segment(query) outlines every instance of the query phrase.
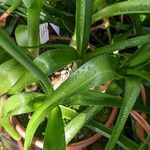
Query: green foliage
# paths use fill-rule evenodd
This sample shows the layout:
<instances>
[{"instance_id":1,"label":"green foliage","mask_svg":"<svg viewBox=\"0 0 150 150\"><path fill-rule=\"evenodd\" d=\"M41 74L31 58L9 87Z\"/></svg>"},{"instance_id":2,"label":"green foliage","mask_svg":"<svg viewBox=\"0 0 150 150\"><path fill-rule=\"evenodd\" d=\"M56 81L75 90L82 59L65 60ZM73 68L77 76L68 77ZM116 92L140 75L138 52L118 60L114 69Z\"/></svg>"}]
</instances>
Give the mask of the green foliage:
<instances>
[{"instance_id":1,"label":"green foliage","mask_svg":"<svg viewBox=\"0 0 150 150\"><path fill-rule=\"evenodd\" d=\"M43 149L45 150L49 150L50 147L53 150L64 150L66 146L65 141L64 127L61 111L59 107L55 107L57 108L52 109L50 113L49 119L47 127L45 134L44 147ZM58 142L56 145L56 141Z\"/></svg>"},{"instance_id":2,"label":"green foliage","mask_svg":"<svg viewBox=\"0 0 150 150\"><path fill-rule=\"evenodd\" d=\"M135 0L129 1L118 0L114 1L108 0L76 0L69 1L51 0L47 1L41 0L22 0L12 1L8 0L0 4L0 11L5 9L14 15L21 16L13 25L10 36L4 30L6 29L0 29L0 95L6 94L10 97L5 101L0 103L1 110L0 121L1 126L10 134L12 138L19 140L20 136L13 127L9 119L13 116L31 113L34 113L27 125L24 146L24 150L30 149L33 137L37 129L44 119L48 120L44 136L44 150L65 150L67 145L80 131L85 126L103 135L109 139L106 149L111 150L117 144L124 149L144 149L145 143L138 145L134 139L131 140L123 135L126 127L126 121L131 119L129 117L131 110L135 110L144 113L150 114L150 109L148 105L144 105L139 102L141 83L148 89L150 84L150 49L150 33L148 29L149 24L144 21L149 18L147 14L150 13L150 0ZM43 45L39 44L39 24L43 21L48 21L60 26L61 36L56 37L61 40ZM121 108L119 114L111 130L101 124L92 120L93 118L104 106L115 107ZM72 70L69 76L55 91L50 81L49 77L61 69L72 63ZM27 92L26 88L33 85L38 88L36 90ZM145 13L145 20L140 20L140 15ZM144 34L145 24L146 24L147 35ZM64 119L68 119L69 123L64 124ZM62 40L67 39L66 45ZM149 141L149 135L145 141ZM72 39L65 36L72 36ZM12 41L11 37L17 41ZM104 85L105 89L101 89ZM107 44L111 41L113 43Z\"/></svg>"},{"instance_id":3,"label":"green foliage","mask_svg":"<svg viewBox=\"0 0 150 150\"><path fill-rule=\"evenodd\" d=\"M75 28L76 32L76 45L77 49L79 52L80 57L83 57L85 54L87 47L89 39L89 35L91 22L92 12L92 0L76 0L76 30Z\"/></svg>"}]
</instances>

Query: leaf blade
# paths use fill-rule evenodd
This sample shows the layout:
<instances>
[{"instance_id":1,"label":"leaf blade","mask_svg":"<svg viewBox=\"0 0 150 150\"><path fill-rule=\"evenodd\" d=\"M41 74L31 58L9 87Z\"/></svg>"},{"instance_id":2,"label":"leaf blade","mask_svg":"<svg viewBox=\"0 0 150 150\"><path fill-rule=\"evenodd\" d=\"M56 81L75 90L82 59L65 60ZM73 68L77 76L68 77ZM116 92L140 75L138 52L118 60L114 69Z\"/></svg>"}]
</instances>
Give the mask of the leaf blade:
<instances>
[{"instance_id":1,"label":"leaf blade","mask_svg":"<svg viewBox=\"0 0 150 150\"><path fill-rule=\"evenodd\" d=\"M133 78L129 77L131 78L126 78L125 83L125 91L123 103L121 110L119 114L119 116L117 120L117 122L114 128L108 143L106 147L106 150L112 150L117 142L118 139L122 131L126 121L129 115L130 111L134 105L136 100L138 96L140 91L140 87L141 81L139 78L135 78L131 77Z\"/></svg>"},{"instance_id":2,"label":"leaf blade","mask_svg":"<svg viewBox=\"0 0 150 150\"><path fill-rule=\"evenodd\" d=\"M109 128L107 128L103 125L92 120L92 121L89 122L86 126L93 130L94 131L98 132L99 133L108 138L112 138L111 137L112 130ZM117 144L121 146L125 149L129 150L134 149L138 149L139 147L138 145L131 140L122 135L121 135L117 142Z\"/></svg>"},{"instance_id":3,"label":"leaf blade","mask_svg":"<svg viewBox=\"0 0 150 150\"><path fill-rule=\"evenodd\" d=\"M77 0L76 3L76 32L75 30L76 34L76 37L77 49L79 52L80 57L83 57L86 51L88 43L90 31L91 20L92 16L92 6L93 8L92 0Z\"/></svg>"},{"instance_id":4,"label":"leaf blade","mask_svg":"<svg viewBox=\"0 0 150 150\"><path fill-rule=\"evenodd\" d=\"M144 0L136 1L138 0L133 0L131 1L127 1L116 3L106 7L95 14L93 15L92 19L92 23L94 23L99 20L105 17L107 17L119 15L125 14L140 13L150 13L150 1L148 0Z\"/></svg>"},{"instance_id":5,"label":"leaf blade","mask_svg":"<svg viewBox=\"0 0 150 150\"><path fill-rule=\"evenodd\" d=\"M48 149L55 150L65 150L66 145L65 142L64 129L64 125L62 117L61 111L59 107L55 107L57 108L53 108L50 113L47 126L44 138L44 145L43 149L46 150L50 150Z\"/></svg>"}]
</instances>

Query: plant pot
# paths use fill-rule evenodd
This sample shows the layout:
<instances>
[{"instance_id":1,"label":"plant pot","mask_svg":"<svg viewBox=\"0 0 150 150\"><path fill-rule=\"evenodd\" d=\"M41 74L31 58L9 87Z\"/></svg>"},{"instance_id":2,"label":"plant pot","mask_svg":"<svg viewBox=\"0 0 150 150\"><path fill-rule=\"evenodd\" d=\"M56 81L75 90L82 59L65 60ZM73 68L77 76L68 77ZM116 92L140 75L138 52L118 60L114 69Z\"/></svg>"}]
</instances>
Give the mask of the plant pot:
<instances>
[{"instance_id":1,"label":"plant pot","mask_svg":"<svg viewBox=\"0 0 150 150\"><path fill-rule=\"evenodd\" d=\"M101 135L97 133L97 134L94 135L87 139L76 143L70 144L67 145L66 150L79 150L83 148L85 148L95 142L100 138L103 136ZM25 129L19 122L16 117L12 117L11 120L12 123L17 131L21 136L24 140L25 136ZM115 106L112 110L112 111L106 123L105 124L106 127L110 127L113 123L116 117L118 110ZM42 140L38 138L34 137L32 143L33 145L34 143L35 147L42 149L43 147L43 140ZM18 144L18 146L20 149L21 150L23 149L23 145L21 141L19 141Z\"/></svg>"}]
</instances>

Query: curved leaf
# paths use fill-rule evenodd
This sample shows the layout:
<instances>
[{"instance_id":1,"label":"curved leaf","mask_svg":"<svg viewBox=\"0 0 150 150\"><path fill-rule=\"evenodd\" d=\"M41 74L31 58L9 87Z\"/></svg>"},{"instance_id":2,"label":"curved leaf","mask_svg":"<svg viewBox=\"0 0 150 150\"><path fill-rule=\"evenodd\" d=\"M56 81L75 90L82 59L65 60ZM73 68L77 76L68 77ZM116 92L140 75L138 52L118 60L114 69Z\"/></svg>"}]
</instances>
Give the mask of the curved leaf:
<instances>
[{"instance_id":1,"label":"curved leaf","mask_svg":"<svg viewBox=\"0 0 150 150\"><path fill-rule=\"evenodd\" d=\"M78 56L76 50L64 49L63 50L59 49L58 50L54 50L48 51L42 54L35 59L34 62L47 76L52 74L54 72L62 68L68 64L71 63L77 59L78 59ZM22 90L24 87L29 85L39 80L38 79L36 76L32 75L32 73L27 70L26 70L22 76L19 79L16 83L8 92L9 94L13 94Z\"/></svg>"},{"instance_id":2,"label":"curved leaf","mask_svg":"<svg viewBox=\"0 0 150 150\"><path fill-rule=\"evenodd\" d=\"M144 0L136 1L138 0L133 0L131 1L127 1L116 3L106 7L95 14L93 15L92 19L92 23L96 23L95 22L106 17L114 16L119 15L125 14L140 13L150 13L150 1L148 0Z\"/></svg>"},{"instance_id":3,"label":"curved leaf","mask_svg":"<svg viewBox=\"0 0 150 150\"><path fill-rule=\"evenodd\" d=\"M78 94L71 96L69 103L71 105L80 105L85 106L94 105L98 105L109 106L113 107L115 106L121 108L123 102L121 97L114 96L109 94L97 92L95 91L89 91L84 93ZM134 109L141 112L150 113L150 108L149 106L145 106L139 103L135 103L134 107L132 108Z\"/></svg>"},{"instance_id":4,"label":"curved leaf","mask_svg":"<svg viewBox=\"0 0 150 150\"><path fill-rule=\"evenodd\" d=\"M150 61L150 52L149 48L150 50L150 45L148 44L142 46L132 55L131 56L125 63L123 66L132 67L136 66L148 61L149 59Z\"/></svg>"},{"instance_id":5,"label":"curved leaf","mask_svg":"<svg viewBox=\"0 0 150 150\"><path fill-rule=\"evenodd\" d=\"M130 112L134 105L139 95L140 90L141 80L138 78L134 77L130 78L132 77L128 78L126 78L125 83L125 93L124 95L122 107L118 118L115 126L111 135L111 138L110 138L108 143L106 147L106 150L112 150L117 142L126 122L127 119L130 113Z\"/></svg>"},{"instance_id":6,"label":"curved leaf","mask_svg":"<svg viewBox=\"0 0 150 150\"><path fill-rule=\"evenodd\" d=\"M65 140L64 129L64 125L62 117L61 111L59 107L56 107L52 109L50 113L47 126L44 138L44 146L43 150L50 150L48 149L55 150L65 150L66 145Z\"/></svg>"},{"instance_id":7,"label":"curved leaf","mask_svg":"<svg viewBox=\"0 0 150 150\"><path fill-rule=\"evenodd\" d=\"M150 72L142 70L132 70L128 69L127 72L128 75L135 75L144 79L150 82Z\"/></svg>"},{"instance_id":8,"label":"curved leaf","mask_svg":"<svg viewBox=\"0 0 150 150\"><path fill-rule=\"evenodd\" d=\"M6 62L1 65L0 66L0 95L1 95L7 92L17 81L24 72L24 68L20 63L19 64L16 60L12 59Z\"/></svg>"},{"instance_id":9,"label":"curved leaf","mask_svg":"<svg viewBox=\"0 0 150 150\"><path fill-rule=\"evenodd\" d=\"M5 103L4 102L2 115L3 117L8 116L17 115L25 113L32 112L34 110L35 110L41 106L44 101L46 97L44 94L35 92L30 92L32 93L19 93L8 98L6 102Z\"/></svg>"},{"instance_id":10,"label":"curved leaf","mask_svg":"<svg viewBox=\"0 0 150 150\"><path fill-rule=\"evenodd\" d=\"M17 27L15 31L15 37L18 45L21 46L27 46L28 44L28 33L27 26L25 25L21 25L17 26Z\"/></svg>"},{"instance_id":11,"label":"curved leaf","mask_svg":"<svg viewBox=\"0 0 150 150\"><path fill-rule=\"evenodd\" d=\"M40 124L53 108L57 106L57 104L53 101L48 98L47 98L46 102L39 108L39 110L34 113L27 126L26 131L25 141L24 146L24 150L28 150L32 142L32 139L37 128Z\"/></svg>"},{"instance_id":12,"label":"curved leaf","mask_svg":"<svg viewBox=\"0 0 150 150\"><path fill-rule=\"evenodd\" d=\"M112 130L108 128L107 128L103 125L94 121L90 121L86 126L95 131L103 135L108 138L112 138L111 137ZM117 142L117 144L124 148L124 149L129 150L134 150L139 148L139 146L131 140L122 135L121 135Z\"/></svg>"},{"instance_id":13,"label":"curved leaf","mask_svg":"<svg viewBox=\"0 0 150 150\"><path fill-rule=\"evenodd\" d=\"M86 57L83 59L87 60L103 54L111 53L111 52L119 50L123 50L123 49L132 47L148 43L150 43L150 35L143 35L145 36L140 36L133 38L120 41L113 44L108 45L98 48L97 48L95 52L91 52L84 56Z\"/></svg>"}]
</instances>

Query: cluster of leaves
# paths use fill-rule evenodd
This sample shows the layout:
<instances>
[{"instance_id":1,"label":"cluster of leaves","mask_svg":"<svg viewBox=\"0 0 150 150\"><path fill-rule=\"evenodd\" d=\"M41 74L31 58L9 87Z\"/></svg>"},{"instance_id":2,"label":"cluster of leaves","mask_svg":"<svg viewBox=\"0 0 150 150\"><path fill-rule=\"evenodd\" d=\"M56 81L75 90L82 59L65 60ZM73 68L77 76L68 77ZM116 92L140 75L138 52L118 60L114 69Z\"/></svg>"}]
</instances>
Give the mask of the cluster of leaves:
<instances>
[{"instance_id":1,"label":"cluster of leaves","mask_svg":"<svg viewBox=\"0 0 150 150\"><path fill-rule=\"evenodd\" d=\"M35 131L46 116L48 119L47 127L45 132L43 149L48 149L55 150L59 149L64 150L68 144L84 125L85 126L105 136L110 139L105 149L112 150L116 143L125 149L142 149L144 144L140 147L137 143L122 135L122 132L132 109L141 112L150 113L149 106L145 106L136 101L139 99L141 83L149 87L150 79L149 63L150 55L150 34L146 35L142 34L142 22L138 23L142 13L150 13L150 0L138 0L115 2L100 0L82 0L70 1L69 3L74 9L76 5L75 15L70 13L72 9L64 10L60 10L56 7L50 5L50 2L45 4L43 0L36 0L32 1L28 0L9 1L5 1L9 7L9 12L14 11L27 19L27 25L19 25L16 29L15 34L17 44L10 40L10 36L1 28L0 31L0 95L8 93L10 96L6 102L1 102L1 115L0 123L5 129L14 139L19 140L20 136L12 126L8 119L12 116L33 112L33 114L27 126L24 146L24 150L29 150ZM104 20L105 24L109 22L108 17L111 17L112 22L116 23L118 18L112 17L118 15L125 15L130 14L126 18L130 18L132 23L126 27L123 23L119 26L119 30L126 29L130 29L130 26L134 28L134 34L123 34L116 39L114 35L114 43L97 46L94 52L87 52L90 37L94 36L99 41L96 36L90 33L91 25L95 25ZM40 19L44 21L50 21L62 27L67 33L72 34L72 40L70 45L58 44L50 44L46 46L49 50L39 55L40 47L44 47L45 45L39 46L39 27ZM119 107L120 111L115 126L111 129L106 128L105 126L92 120L93 116L105 106ZM63 84L59 88L54 91L52 86L49 81L48 76L72 62L76 62L77 68ZM80 113L73 112L72 110L60 106L67 104L72 105L78 105L87 106L87 109ZM23 92L24 88L33 83L40 84L43 90L40 92ZM106 93L94 90L95 88L109 81L110 85ZM113 42L110 32L110 26L105 27L111 42ZM64 127L63 116L72 120ZM135 52L128 53L128 49L134 47Z\"/></svg>"}]
</instances>

